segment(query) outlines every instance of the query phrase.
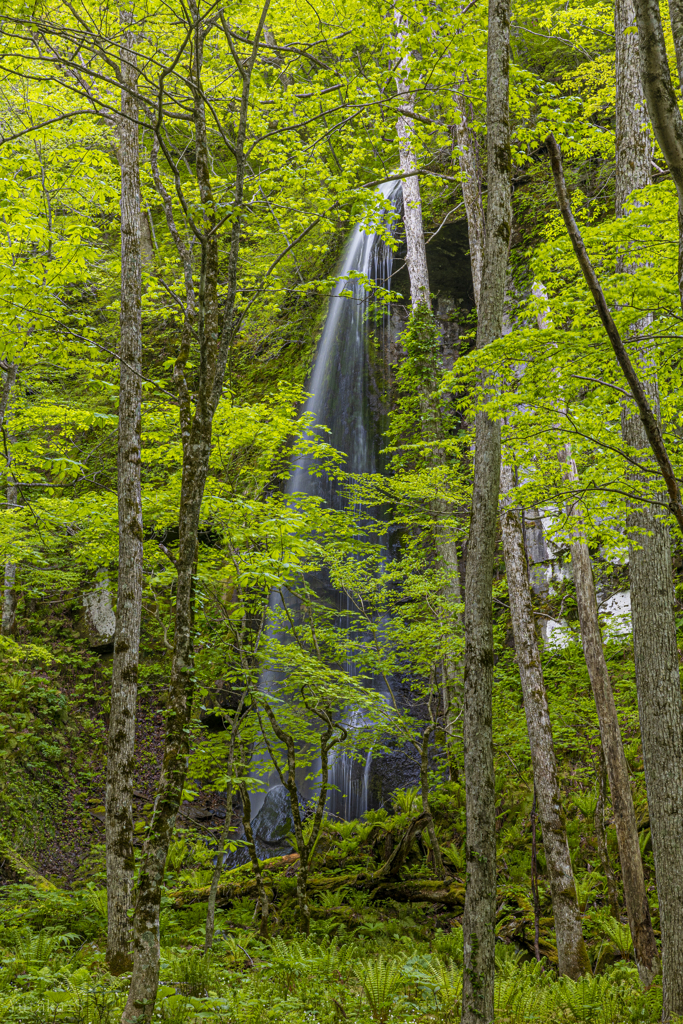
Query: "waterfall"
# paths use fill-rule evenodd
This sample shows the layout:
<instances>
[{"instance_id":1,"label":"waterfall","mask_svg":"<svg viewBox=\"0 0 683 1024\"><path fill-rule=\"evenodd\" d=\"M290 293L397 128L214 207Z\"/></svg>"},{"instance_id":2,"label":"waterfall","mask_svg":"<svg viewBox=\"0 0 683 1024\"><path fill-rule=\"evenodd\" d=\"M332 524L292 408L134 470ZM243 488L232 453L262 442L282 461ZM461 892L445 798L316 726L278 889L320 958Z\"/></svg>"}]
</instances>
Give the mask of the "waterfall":
<instances>
[{"instance_id":1,"label":"waterfall","mask_svg":"<svg viewBox=\"0 0 683 1024\"><path fill-rule=\"evenodd\" d=\"M353 275L360 274L381 287L389 288L394 254L379 231L368 233L359 224L351 231L335 274L340 278L329 299L329 305L307 389L311 394L302 411L311 414L314 422L329 428L324 438L336 449L346 454L345 471L354 474L368 474L378 471L381 434L379 391L369 349L369 304L373 297ZM330 767L328 809L334 815L348 820L358 817L369 808L369 791L371 755L354 759L346 753L336 751ZM306 457L296 464L285 488L286 494L302 493L322 497L330 507L341 508L344 500L333 480L310 473L311 459ZM329 601L336 602L341 626L348 613L345 595L335 592L324 577L316 577L311 583ZM355 707L344 720L352 730L369 723L362 710ZM378 189L384 198L394 201L401 182L390 182ZM349 663L343 667L351 674L355 674L355 666Z\"/></svg>"},{"instance_id":2,"label":"waterfall","mask_svg":"<svg viewBox=\"0 0 683 1024\"><path fill-rule=\"evenodd\" d=\"M378 397L373 388L373 374L368 348L368 295L360 281L349 277L358 272L384 288L389 286L392 270L393 252L384 242L379 232L366 233L360 225L353 229L348 239L336 274L340 279L331 294L327 313L307 390L312 393L302 411L312 414L315 422L330 428L326 437L334 448L347 454L346 471L355 474L376 472L378 467L379 432ZM295 468L286 486L286 493L318 494L334 507L340 507L340 498L332 482L309 475L309 462L302 460ZM378 189L385 198L393 200L400 183L390 182ZM343 291L352 291L352 297L342 296Z\"/></svg>"}]
</instances>

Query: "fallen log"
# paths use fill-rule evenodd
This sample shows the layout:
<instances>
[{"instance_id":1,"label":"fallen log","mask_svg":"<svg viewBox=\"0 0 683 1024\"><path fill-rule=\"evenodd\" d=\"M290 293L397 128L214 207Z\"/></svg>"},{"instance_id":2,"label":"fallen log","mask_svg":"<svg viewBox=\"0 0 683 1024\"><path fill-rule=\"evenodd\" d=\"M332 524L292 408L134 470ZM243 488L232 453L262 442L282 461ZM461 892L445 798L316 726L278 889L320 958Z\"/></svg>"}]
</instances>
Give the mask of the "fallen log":
<instances>
[{"instance_id":1,"label":"fallen log","mask_svg":"<svg viewBox=\"0 0 683 1024\"><path fill-rule=\"evenodd\" d=\"M308 879L308 891L312 898L319 893L345 888L368 892L373 900L385 900L392 899L398 902L430 903L461 910L464 905L464 886L460 883L454 883L443 880L421 878L400 880L361 872L357 874L340 875L312 876ZM223 908L229 907L237 899L257 896L257 887L253 874L245 872L243 867L226 873L226 880L219 885L216 906ZM291 880L284 876L285 869L296 862L298 855L294 854L283 858L273 858L262 862L262 871L265 883L274 890L291 886ZM183 888L170 894L174 907L181 909L190 905L207 901L210 886L199 888Z\"/></svg>"}]
</instances>

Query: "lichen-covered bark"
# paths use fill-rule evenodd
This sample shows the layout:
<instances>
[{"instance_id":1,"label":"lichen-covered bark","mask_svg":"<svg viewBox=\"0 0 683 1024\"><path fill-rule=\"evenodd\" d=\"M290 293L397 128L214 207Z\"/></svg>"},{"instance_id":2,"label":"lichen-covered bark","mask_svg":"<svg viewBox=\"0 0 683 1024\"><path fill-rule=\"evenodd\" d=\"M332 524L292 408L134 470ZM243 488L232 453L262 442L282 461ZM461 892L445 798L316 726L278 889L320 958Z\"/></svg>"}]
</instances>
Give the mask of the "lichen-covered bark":
<instances>
[{"instance_id":1,"label":"lichen-covered bark","mask_svg":"<svg viewBox=\"0 0 683 1024\"><path fill-rule=\"evenodd\" d=\"M642 983L648 988L659 971L659 958L644 881L635 814L615 704L601 642L595 594L588 551L584 543L571 546L579 612L584 638L584 649L599 716L603 752L610 783L627 912L634 944L634 952ZM616 126L615 211L617 218L626 214L624 207L628 196L651 182L651 147L645 97L640 73L639 34L630 31L636 24L636 5L634 0L617 0L615 9ZM620 260L622 270L632 270L629 259ZM637 579L631 578L631 594L639 584ZM655 386L651 390L656 404L657 396ZM650 600L646 593L639 602ZM641 440L647 444L644 431Z\"/></svg>"},{"instance_id":2,"label":"lichen-covered bark","mask_svg":"<svg viewBox=\"0 0 683 1024\"><path fill-rule=\"evenodd\" d=\"M122 33L121 56L121 110L119 123L121 250L120 373L117 472L119 546L117 606L107 758L106 798L106 847L108 914L106 961L113 975L131 968L129 914L132 904L134 861L133 830L133 788L135 728L143 578L143 537L141 483L142 326L141 198L139 169L138 106L135 94L138 77L131 9L124 8L121 13Z\"/></svg>"},{"instance_id":3,"label":"lichen-covered bark","mask_svg":"<svg viewBox=\"0 0 683 1024\"><path fill-rule=\"evenodd\" d=\"M627 521L629 536L629 569L637 692L661 927L664 1020L673 1014L683 1014L683 815L683 709L674 610L670 535L667 523L648 510L634 509ZM647 441L640 419L624 412L622 422L624 441L635 448L647 448ZM656 401L656 386L652 383L649 388L652 399Z\"/></svg>"},{"instance_id":4,"label":"lichen-covered bark","mask_svg":"<svg viewBox=\"0 0 683 1024\"><path fill-rule=\"evenodd\" d=\"M646 987L650 986L659 969L656 939L653 931L644 879L635 813L617 711L605 657L598 617L598 609L589 551L585 542L577 541L571 545L571 557L584 654L597 710L602 745L609 778L627 913L641 980Z\"/></svg>"},{"instance_id":5,"label":"lichen-covered bark","mask_svg":"<svg viewBox=\"0 0 683 1024\"><path fill-rule=\"evenodd\" d=\"M249 791L245 783L240 783L240 791L243 809L243 822L247 845L251 861L258 894L258 905L260 909L260 926L259 933L261 938L266 938L268 934L269 902L268 895L265 887L260 863L257 854L251 824L251 809Z\"/></svg>"},{"instance_id":6,"label":"lichen-covered bark","mask_svg":"<svg viewBox=\"0 0 683 1024\"><path fill-rule=\"evenodd\" d=\"M470 126L471 115L469 102L461 90L457 90L455 95L456 105L460 116L454 130L458 148L458 158L461 174L461 184L467 217L471 267L475 305L479 305L483 267L483 258L485 239L485 222L481 190L481 172L476 137Z\"/></svg>"},{"instance_id":7,"label":"lichen-covered bark","mask_svg":"<svg viewBox=\"0 0 683 1024\"><path fill-rule=\"evenodd\" d=\"M615 111L616 119L615 144L615 205L618 215L629 195L636 189L650 182L651 150L648 113L639 72L639 53L638 34L634 31L636 19L636 9L635 0L615 0L615 61L616 95Z\"/></svg>"},{"instance_id":8,"label":"lichen-covered bark","mask_svg":"<svg viewBox=\"0 0 683 1024\"><path fill-rule=\"evenodd\" d=\"M206 29L195 0L191 0L188 14L193 36L192 64L188 73L193 93L192 123L195 143L194 172L202 211L192 228L202 250L196 316L199 362L194 402L190 398L186 367L189 355L188 334L184 331L173 373L178 389L183 461L179 516L174 646L165 717L164 757L152 818L149 822L135 898L133 941L134 965L122 1024L151 1020L158 986L160 961L159 918L165 864L185 781L189 748L189 721L194 693L193 632L194 583L201 509L209 464L214 415L223 391L224 376L235 326L235 309L242 224L239 214L232 226L225 265L226 289L218 300L218 215L211 182L211 158L207 139L206 112L202 81L203 53ZM245 149L251 78L269 5L265 0L248 59L240 62L242 88L238 128L234 145L235 168L234 207L239 212L243 200L246 165ZM156 137L169 163L175 167L162 129Z\"/></svg>"},{"instance_id":9,"label":"lichen-covered bark","mask_svg":"<svg viewBox=\"0 0 683 1024\"><path fill-rule=\"evenodd\" d=\"M475 450L472 507L465 590L465 649L463 722L466 795L466 897L463 917L464 959L462 1024L479 1024L493 1020L494 940L496 881L495 805L492 730L493 639L492 616L492 590L497 521L501 446L500 424L481 411L475 417ZM481 296L478 310L477 347L482 347L501 335L511 222L509 109L509 0L490 0L488 12L487 73L487 219Z\"/></svg>"},{"instance_id":10,"label":"lichen-covered bark","mask_svg":"<svg viewBox=\"0 0 683 1024\"><path fill-rule=\"evenodd\" d=\"M403 204L403 214L407 249L406 262L409 272L411 288L411 300L414 307L422 303L430 305L429 283L423 226L421 197L419 177L416 173L402 180ZM397 120L397 134L399 142L399 156L401 171L407 174L418 169L413 140L413 122L409 114L414 112L415 100L410 81L410 54L403 54L398 64L396 72L396 83L399 105L399 112ZM407 34L402 14L396 8L395 17L399 45L403 45ZM400 113L402 107L408 114Z\"/></svg>"},{"instance_id":11,"label":"lichen-covered bark","mask_svg":"<svg viewBox=\"0 0 683 1024\"><path fill-rule=\"evenodd\" d=\"M501 513L501 526L515 649L515 659L519 669L531 756L536 796L551 893L557 945L559 973L575 979L585 973L590 973L590 963L583 938L581 916L577 902L574 878L567 838L564 812L562 808L551 725L529 586L521 525L518 514L509 507L509 499L503 502ZM509 466L501 469L501 490L504 494L513 488L513 471Z\"/></svg>"},{"instance_id":12,"label":"lichen-covered bark","mask_svg":"<svg viewBox=\"0 0 683 1024\"><path fill-rule=\"evenodd\" d=\"M678 281L681 300L683 305L683 123L671 77L659 5L659 0L635 0L635 4L642 87L655 136L671 173L678 197L679 245ZM681 20L678 5L672 13L674 18ZM679 36L676 48L678 58L682 42Z\"/></svg>"},{"instance_id":13,"label":"lichen-covered bark","mask_svg":"<svg viewBox=\"0 0 683 1024\"><path fill-rule=\"evenodd\" d=\"M16 614L17 598L15 589L16 575L16 564L9 558L5 564L1 631L3 636L8 636L14 633L16 628ZM13 389L16 382L18 367L13 363L5 363L2 368L4 372L3 390L0 399L0 427L4 427ZM10 474L10 470L12 458L11 449L12 440L8 436L7 441L6 468L7 474L6 509L17 507L18 501L18 491L14 480Z\"/></svg>"}]
</instances>

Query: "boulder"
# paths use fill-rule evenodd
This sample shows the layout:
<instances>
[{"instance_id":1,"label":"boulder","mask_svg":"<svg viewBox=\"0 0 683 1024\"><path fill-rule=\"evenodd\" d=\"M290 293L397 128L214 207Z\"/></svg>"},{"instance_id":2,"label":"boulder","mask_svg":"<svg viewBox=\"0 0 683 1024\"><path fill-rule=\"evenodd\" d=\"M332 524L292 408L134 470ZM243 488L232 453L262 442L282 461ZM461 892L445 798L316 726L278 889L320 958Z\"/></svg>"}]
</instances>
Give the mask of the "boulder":
<instances>
[{"instance_id":1,"label":"boulder","mask_svg":"<svg viewBox=\"0 0 683 1024\"><path fill-rule=\"evenodd\" d=\"M86 625L90 647L96 650L103 651L111 648L113 644L116 626L116 618L112 603L112 598L106 571L97 571L97 582L93 590L83 594L83 602Z\"/></svg>"},{"instance_id":2,"label":"boulder","mask_svg":"<svg viewBox=\"0 0 683 1024\"><path fill-rule=\"evenodd\" d=\"M293 848L287 837L294 829L289 794L285 786L281 784L269 789L262 805L252 822L252 829L258 858L265 859L290 854ZM303 816L303 802L300 797L300 804Z\"/></svg>"}]
</instances>

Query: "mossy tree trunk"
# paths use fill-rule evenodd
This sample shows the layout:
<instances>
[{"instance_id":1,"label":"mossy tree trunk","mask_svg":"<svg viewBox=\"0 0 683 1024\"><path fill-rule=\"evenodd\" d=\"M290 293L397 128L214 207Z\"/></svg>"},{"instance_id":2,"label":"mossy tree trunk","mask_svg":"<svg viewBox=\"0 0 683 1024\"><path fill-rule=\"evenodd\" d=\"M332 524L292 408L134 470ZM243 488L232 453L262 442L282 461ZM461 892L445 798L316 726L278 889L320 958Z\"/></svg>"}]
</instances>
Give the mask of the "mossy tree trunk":
<instances>
[{"instance_id":1,"label":"mossy tree trunk","mask_svg":"<svg viewBox=\"0 0 683 1024\"><path fill-rule=\"evenodd\" d=\"M497 522L501 448L501 426L483 411L476 414L472 515L469 535L465 592L464 726L464 759L466 790L466 839L467 869L465 905L463 917L464 959L462 1024L479 1024L493 1020L493 1003L496 879L495 801L492 728L493 641L492 592ZM478 309L477 348L483 347L501 335L511 226L509 95L509 0L490 0L488 11L487 69L487 213L481 294Z\"/></svg>"},{"instance_id":2,"label":"mossy tree trunk","mask_svg":"<svg viewBox=\"0 0 683 1024\"><path fill-rule=\"evenodd\" d=\"M129 915L132 905L134 864L133 813L134 752L143 579L143 537L141 479L142 324L141 200L139 162L136 38L132 30L133 10L125 6L121 11L122 42L120 52L121 82L121 109L119 119L119 140L121 241L120 382L119 390L117 475L119 549L117 603L107 755L105 818L108 912L106 961L112 974L117 975L132 968Z\"/></svg>"},{"instance_id":3,"label":"mossy tree trunk","mask_svg":"<svg viewBox=\"0 0 683 1024\"><path fill-rule=\"evenodd\" d=\"M551 725L541 662L536 635L520 518L504 499L501 514L501 526L515 649L515 658L519 671L530 746L536 798L551 893L557 945L559 973L574 979L592 971L583 937L581 916L577 902L575 884L561 800ZM501 469L501 490L504 495L512 489L514 482L512 469L506 466Z\"/></svg>"}]
</instances>

